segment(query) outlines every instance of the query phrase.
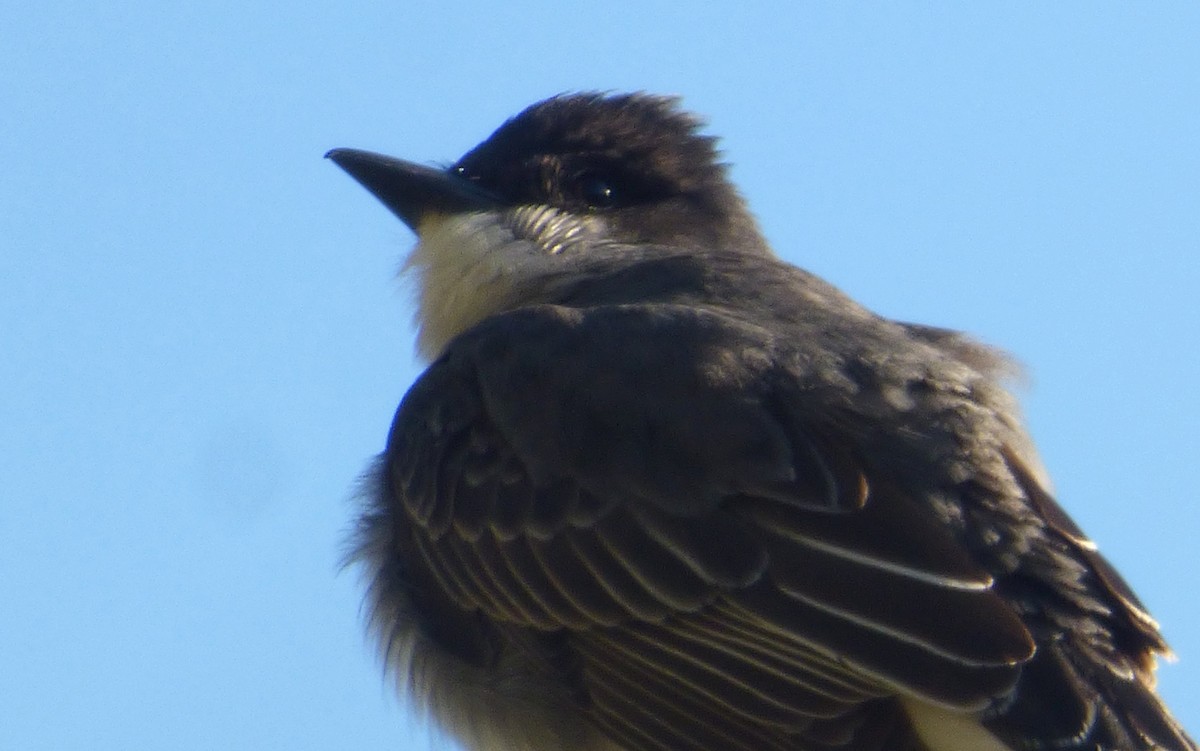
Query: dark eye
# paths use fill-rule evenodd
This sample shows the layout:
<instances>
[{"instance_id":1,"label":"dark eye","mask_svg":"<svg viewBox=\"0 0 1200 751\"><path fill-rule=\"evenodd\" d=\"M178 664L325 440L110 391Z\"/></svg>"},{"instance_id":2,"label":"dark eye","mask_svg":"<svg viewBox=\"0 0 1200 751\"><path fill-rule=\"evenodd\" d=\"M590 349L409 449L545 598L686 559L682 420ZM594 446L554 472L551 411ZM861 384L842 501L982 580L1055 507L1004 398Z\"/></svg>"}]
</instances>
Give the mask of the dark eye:
<instances>
[{"instance_id":1,"label":"dark eye","mask_svg":"<svg viewBox=\"0 0 1200 751\"><path fill-rule=\"evenodd\" d=\"M611 208L617 205L621 197L614 180L608 175L600 172L585 172L575 179L579 198L591 208L600 209Z\"/></svg>"}]
</instances>

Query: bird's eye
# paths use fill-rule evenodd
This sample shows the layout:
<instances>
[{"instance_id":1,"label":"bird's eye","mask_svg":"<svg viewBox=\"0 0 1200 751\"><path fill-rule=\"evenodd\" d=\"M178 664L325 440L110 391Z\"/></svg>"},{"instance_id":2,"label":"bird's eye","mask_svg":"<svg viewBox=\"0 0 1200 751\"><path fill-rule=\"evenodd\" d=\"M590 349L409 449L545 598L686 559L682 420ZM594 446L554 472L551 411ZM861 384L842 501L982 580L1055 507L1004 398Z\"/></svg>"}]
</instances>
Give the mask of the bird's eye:
<instances>
[{"instance_id":1,"label":"bird's eye","mask_svg":"<svg viewBox=\"0 0 1200 751\"><path fill-rule=\"evenodd\" d=\"M580 199L590 207L596 209L612 208L617 205L620 195L613 179L604 173L596 172L585 172L576 179L577 188Z\"/></svg>"}]
</instances>

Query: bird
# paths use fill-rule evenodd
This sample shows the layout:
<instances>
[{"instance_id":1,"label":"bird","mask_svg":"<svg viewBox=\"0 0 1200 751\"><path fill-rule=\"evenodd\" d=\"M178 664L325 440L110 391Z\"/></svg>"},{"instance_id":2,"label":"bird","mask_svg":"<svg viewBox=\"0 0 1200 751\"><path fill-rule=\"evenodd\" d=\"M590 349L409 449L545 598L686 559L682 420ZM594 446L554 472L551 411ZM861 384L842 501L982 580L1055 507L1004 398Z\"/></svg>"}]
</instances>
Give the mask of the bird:
<instances>
[{"instance_id":1,"label":"bird","mask_svg":"<svg viewBox=\"0 0 1200 751\"><path fill-rule=\"evenodd\" d=\"M644 93L578 92L557 95L524 109L450 166L428 166L358 149L334 149L326 155L413 230L418 239L402 269L415 290L417 351L428 364L398 405L383 452L365 473L350 559L365 575L367 621L390 673L413 706L466 748L536 751L1198 751L1154 690L1155 664L1170 652L1153 617L1058 503L1009 389L1013 368L1008 356L957 331L885 319L817 276L780 259L768 245L703 122L672 97Z\"/></svg>"}]
</instances>

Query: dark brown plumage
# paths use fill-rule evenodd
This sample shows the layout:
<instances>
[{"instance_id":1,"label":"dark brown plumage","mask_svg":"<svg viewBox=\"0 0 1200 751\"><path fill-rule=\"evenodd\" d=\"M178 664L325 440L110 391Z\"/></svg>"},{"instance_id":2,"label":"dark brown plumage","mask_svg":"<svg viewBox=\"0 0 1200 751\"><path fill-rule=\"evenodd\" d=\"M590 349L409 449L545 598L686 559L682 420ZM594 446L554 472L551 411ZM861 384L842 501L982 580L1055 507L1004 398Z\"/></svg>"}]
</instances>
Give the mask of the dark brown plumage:
<instances>
[{"instance_id":1,"label":"dark brown plumage","mask_svg":"<svg viewBox=\"0 0 1200 751\"><path fill-rule=\"evenodd\" d=\"M1053 500L1003 380L1003 358L955 333L880 319L824 282L773 257L694 119L657 97L576 95L535 104L443 173L344 149L330 155L415 229L422 239L410 262L421 292L422 349L433 361L403 400L369 488L357 555L369 573L373 624L406 691L471 748L676 750L1145 749L1196 750L1152 691L1155 654L1167 651L1155 625L1130 590Z\"/></svg>"}]
</instances>

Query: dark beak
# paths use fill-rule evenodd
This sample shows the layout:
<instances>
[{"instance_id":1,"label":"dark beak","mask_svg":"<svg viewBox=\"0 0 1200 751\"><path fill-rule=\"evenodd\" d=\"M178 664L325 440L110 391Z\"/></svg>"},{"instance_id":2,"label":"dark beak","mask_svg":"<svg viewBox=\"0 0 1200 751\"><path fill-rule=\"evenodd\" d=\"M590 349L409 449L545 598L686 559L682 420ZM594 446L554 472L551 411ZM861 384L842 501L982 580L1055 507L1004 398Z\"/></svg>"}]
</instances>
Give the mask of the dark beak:
<instances>
[{"instance_id":1,"label":"dark beak","mask_svg":"<svg viewBox=\"0 0 1200 751\"><path fill-rule=\"evenodd\" d=\"M500 203L495 196L456 174L371 152L353 149L339 148L330 151L325 155L354 178L411 228L416 232L422 218L430 213L451 214L495 207Z\"/></svg>"}]
</instances>

